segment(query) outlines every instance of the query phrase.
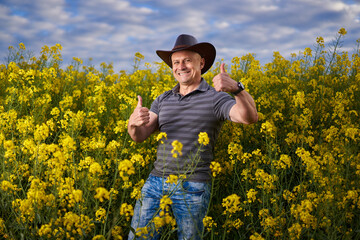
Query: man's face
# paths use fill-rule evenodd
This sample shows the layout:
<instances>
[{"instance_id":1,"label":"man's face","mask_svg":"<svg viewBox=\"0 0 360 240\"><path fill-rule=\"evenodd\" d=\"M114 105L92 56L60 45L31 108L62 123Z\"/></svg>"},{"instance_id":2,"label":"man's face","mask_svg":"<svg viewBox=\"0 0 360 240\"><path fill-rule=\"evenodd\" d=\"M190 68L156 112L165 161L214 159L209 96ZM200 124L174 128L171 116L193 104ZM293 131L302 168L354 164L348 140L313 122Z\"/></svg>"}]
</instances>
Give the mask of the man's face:
<instances>
[{"instance_id":1,"label":"man's face","mask_svg":"<svg viewBox=\"0 0 360 240\"><path fill-rule=\"evenodd\" d=\"M186 51L181 51L173 53L171 57L172 63L172 68L173 74L176 80L182 85L190 85L194 83L199 82L201 78L201 70L204 66L205 61L198 53L190 51L184 50Z\"/></svg>"}]
</instances>

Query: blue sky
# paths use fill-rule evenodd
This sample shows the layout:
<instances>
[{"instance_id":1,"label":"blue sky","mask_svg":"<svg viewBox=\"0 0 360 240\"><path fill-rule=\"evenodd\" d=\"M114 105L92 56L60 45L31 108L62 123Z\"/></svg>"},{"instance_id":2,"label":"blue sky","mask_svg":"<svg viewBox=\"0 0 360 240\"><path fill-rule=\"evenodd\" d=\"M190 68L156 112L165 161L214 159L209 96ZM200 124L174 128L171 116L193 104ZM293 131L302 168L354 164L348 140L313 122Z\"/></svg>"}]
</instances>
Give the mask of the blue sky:
<instances>
[{"instance_id":1,"label":"blue sky","mask_svg":"<svg viewBox=\"0 0 360 240\"><path fill-rule=\"evenodd\" d=\"M223 59L228 65L234 56L240 57L253 52L262 65L272 60L273 52L278 51L286 58L290 58L290 53L298 53L308 47L313 47L317 37L322 36L326 43L331 43L340 28L344 27L348 32L344 39L342 50L352 53L360 36L360 0L224 0L220 1L204 0L102 0L0 0L0 56L2 64L8 53L8 46L16 46L21 42L38 57L43 45L52 46L59 42L63 47L63 65L70 64L73 56L83 59L85 63L92 57L92 63L98 68L101 62L113 63L115 70L131 70L135 53L139 52L145 56L145 62L161 61L154 51L171 49L177 36L183 33L194 35L199 41L212 43L217 49L217 61Z\"/></svg>"}]
</instances>

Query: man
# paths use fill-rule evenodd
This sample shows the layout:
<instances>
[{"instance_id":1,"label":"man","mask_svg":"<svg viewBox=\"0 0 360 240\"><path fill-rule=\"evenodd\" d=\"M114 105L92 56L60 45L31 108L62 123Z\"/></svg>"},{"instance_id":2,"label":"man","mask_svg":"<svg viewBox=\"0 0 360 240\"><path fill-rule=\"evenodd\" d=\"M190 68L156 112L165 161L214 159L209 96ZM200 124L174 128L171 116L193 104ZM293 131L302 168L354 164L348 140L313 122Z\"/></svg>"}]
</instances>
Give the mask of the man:
<instances>
[{"instance_id":1,"label":"man","mask_svg":"<svg viewBox=\"0 0 360 240\"><path fill-rule=\"evenodd\" d=\"M234 80L226 73L224 63L220 67L220 73L213 78L214 89L200 76L211 67L215 59L216 51L212 44L204 42L200 43L192 36L183 34L178 37L172 50L168 51L158 50L157 54L165 63L171 67L174 76L178 83L173 89L162 94L152 103L150 110L142 106L142 98L138 95L138 104L129 119L128 132L132 139L137 142L142 142L157 130L167 133L167 139L158 145L157 158L154 164L154 168L142 189L142 197L136 204L131 226L135 230L153 227L152 220L158 213L160 201L164 195L168 195L171 200L171 209L175 217L178 229L178 239L201 239L203 227L203 220L209 204L211 184L211 172L209 166L213 158L214 145L222 124L226 119L238 123L249 124L257 122L258 118L256 107L253 99L241 83ZM166 182L169 175L186 175L185 181L181 182L180 186ZM198 139L199 133L206 132L209 138L209 144L203 144L199 146ZM172 154L173 147L172 143L176 140L182 144L183 148ZM148 234L147 239L157 239L160 235L156 232ZM134 239L132 231L129 235L129 239ZM234 97L227 94L232 93Z\"/></svg>"}]
</instances>

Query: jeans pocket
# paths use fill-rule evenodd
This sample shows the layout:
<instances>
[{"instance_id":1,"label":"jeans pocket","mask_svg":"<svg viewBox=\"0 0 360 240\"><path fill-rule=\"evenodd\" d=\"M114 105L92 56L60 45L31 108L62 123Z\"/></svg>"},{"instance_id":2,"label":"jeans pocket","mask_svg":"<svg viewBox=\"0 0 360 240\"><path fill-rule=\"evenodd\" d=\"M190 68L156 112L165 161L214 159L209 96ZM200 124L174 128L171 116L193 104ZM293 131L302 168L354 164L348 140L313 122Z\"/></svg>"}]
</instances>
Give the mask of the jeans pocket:
<instances>
[{"instance_id":1,"label":"jeans pocket","mask_svg":"<svg viewBox=\"0 0 360 240\"><path fill-rule=\"evenodd\" d=\"M191 194L195 194L200 195L202 194L209 189L209 183L199 182L184 181L182 184L182 188L185 193Z\"/></svg>"},{"instance_id":2,"label":"jeans pocket","mask_svg":"<svg viewBox=\"0 0 360 240\"><path fill-rule=\"evenodd\" d=\"M182 190L184 199L183 199L191 209L194 209L192 211L205 213L208 207L209 202L211 193L211 183L207 182L194 182L186 181L182 183Z\"/></svg>"}]
</instances>

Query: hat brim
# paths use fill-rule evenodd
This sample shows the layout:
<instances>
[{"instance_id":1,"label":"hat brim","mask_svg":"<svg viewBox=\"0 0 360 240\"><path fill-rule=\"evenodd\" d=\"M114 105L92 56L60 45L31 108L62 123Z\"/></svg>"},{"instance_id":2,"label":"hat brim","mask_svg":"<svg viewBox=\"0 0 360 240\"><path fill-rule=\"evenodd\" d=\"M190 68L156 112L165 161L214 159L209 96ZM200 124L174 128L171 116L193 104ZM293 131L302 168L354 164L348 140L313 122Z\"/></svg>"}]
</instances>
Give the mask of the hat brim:
<instances>
[{"instance_id":1,"label":"hat brim","mask_svg":"<svg viewBox=\"0 0 360 240\"><path fill-rule=\"evenodd\" d=\"M202 42L188 47L177 48L177 49L169 51L161 50L157 50L156 52L159 57L171 68L172 68L172 66L171 55L175 52L186 50L193 51L198 53L202 56L201 57L205 59L205 64L201 71L201 74L203 74L210 69L214 62L216 55L216 51L215 47L211 44L206 42Z\"/></svg>"}]
</instances>

